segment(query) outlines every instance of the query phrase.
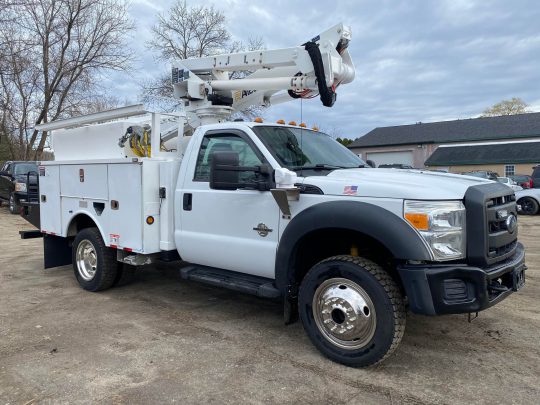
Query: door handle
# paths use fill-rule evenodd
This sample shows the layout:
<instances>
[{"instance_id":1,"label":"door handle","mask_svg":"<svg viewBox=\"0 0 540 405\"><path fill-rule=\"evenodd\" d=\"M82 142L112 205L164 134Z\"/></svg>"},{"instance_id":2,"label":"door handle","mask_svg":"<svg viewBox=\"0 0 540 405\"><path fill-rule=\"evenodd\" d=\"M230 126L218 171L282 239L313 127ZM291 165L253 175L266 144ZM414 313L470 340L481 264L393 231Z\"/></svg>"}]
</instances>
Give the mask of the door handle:
<instances>
[{"instance_id":1,"label":"door handle","mask_svg":"<svg viewBox=\"0 0 540 405\"><path fill-rule=\"evenodd\" d=\"M192 209L192 194L190 193L184 193L183 196L183 210L187 211L191 211Z\"/></svg>"}]
</instances>

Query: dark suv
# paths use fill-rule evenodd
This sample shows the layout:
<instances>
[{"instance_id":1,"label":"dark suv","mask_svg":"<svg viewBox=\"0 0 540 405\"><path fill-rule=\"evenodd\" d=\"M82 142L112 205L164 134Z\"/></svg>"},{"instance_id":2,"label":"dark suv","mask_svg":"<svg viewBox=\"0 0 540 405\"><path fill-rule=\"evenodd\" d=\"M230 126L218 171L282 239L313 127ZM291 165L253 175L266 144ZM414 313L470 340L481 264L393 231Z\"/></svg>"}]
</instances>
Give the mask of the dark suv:
<instances>
[{"instance_id":1,"label":"dark suv","mask_svg":"<svg viewBox=\"0 0 540 405\"><path fill-rule=\"evenodd\" d=\"M36 162L12 161L8 161L1 165L0 176L0 201L5 201L9 203L9 209L12 214L17 214L20 210L20 206L21 202L26 201L35 193L37 199L38 169Z\"/></svg>"}]
</instances>

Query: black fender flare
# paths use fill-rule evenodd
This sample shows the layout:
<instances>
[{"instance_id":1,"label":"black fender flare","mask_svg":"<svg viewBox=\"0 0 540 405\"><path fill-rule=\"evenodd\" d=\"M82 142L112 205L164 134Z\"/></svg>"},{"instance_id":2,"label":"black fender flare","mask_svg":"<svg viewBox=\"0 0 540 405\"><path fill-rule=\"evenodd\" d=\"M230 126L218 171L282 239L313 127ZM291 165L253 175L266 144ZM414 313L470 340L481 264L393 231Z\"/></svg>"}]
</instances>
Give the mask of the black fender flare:
<instances>
[{"instance_id":1,"label":"black fender flare","mask_svg":"<svg viewBox=\"0 0 540 405\"><path fill-rule=\"evenodd\" d=\"M288 289L293 285L295 270L293 266L295 251L303 237L314 231L329 228L358 231L376 240L386 247L396 259L426 261L432 260L429 250L417 232L401 218L381 207L361 201L330 201L311 206L295 216L287 226L279 242L276 258L275 275L276 287L286 295L291 293Z\"/></svg>"}]
</instances>

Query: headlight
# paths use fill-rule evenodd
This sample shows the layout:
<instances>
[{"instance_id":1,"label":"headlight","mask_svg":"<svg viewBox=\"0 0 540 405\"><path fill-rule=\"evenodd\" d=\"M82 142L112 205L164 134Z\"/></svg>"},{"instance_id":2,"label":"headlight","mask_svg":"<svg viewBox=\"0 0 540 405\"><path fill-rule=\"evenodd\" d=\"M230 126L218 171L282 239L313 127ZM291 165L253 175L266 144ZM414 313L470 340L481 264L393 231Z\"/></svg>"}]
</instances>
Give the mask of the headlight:
<instances>
[{"instance_id":1,"label":"headlight","mask_svg":"<svg viewBox=\"0 0 540 405\"><path fill-rule=\"evenodd\" d=\"M465 216L465 208L461 201L418 201L406 200L404 204L404 217L413 227L417 229L429 246L436 261L443 261L466 258Z\"/></svg>"},{"instance_id":2,"label":"headlight","mask_svg":"<svg viewBox=\"0 0 540 405\"><path fill-rule=\"evenodd\" d=\"M18 192L25 192L27 191L27 187L26 183L15 182L15 191Z\"/></svg>"}]
</instances>

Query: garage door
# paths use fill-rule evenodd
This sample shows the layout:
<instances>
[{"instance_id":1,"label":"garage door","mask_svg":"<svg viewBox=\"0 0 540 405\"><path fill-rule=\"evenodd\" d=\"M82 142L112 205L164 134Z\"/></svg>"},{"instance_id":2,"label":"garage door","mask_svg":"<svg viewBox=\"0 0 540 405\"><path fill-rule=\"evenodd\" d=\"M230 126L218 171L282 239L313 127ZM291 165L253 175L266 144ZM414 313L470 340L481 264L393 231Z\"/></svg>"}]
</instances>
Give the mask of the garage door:
<instances>
[{"instance_id":1,"label":"garage door","mask_svg":"<svg viewBox=\"0 0 540 405\"><path fill-rule=\"evenodd\" d=\"M413 166L413 151L395 151L393 152L372 152L366 154L368 160L373 160L376 164L378 166L382 164L404 164L408 165Z\"/></svg>"}]
</instances>

